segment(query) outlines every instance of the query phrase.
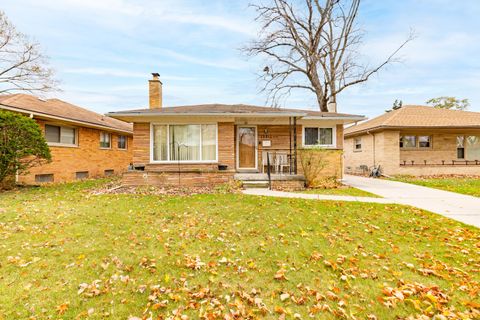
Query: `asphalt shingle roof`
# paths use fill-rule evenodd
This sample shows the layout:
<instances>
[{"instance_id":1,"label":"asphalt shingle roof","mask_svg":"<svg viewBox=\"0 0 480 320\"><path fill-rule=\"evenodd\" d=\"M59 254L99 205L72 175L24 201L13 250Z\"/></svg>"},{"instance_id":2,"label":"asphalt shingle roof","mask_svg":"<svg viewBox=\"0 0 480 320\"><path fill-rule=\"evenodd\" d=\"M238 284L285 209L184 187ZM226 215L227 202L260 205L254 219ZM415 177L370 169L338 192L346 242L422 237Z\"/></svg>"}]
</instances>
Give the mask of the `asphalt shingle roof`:
<instances>
[{"instance_id":1,"label":"asphalt shingle roof","mask_svg":"<svg viewBox=\"0 0 480 320\"><path fill-rule=\"evenodd\" d=\"M58 99L49 99L45 100L28 94L12 94L10 95L0 95L0 110L2 106L13 108L27 112L32 112L40 114L46 118L50 116L61 118L67 121L106 127L116 130L129 132L133 131L132 124L106 116L94 112Z\"/></svg>"},{"instance_id":2,"label":"asphalt shingle roof","mask_svg":"<svg viewBox=\"0 0 480 320\"><path fill-rule=\"evenodd\" d=\"M469 128L480 128L480 113L476 112L463 111L443 109L439 109L427 106L409 105L389 112L377 117L350 127L345 130L345 135L351 135L362 132L392 128L458 128L462 127Z\"/></svg>"}]
</instances>

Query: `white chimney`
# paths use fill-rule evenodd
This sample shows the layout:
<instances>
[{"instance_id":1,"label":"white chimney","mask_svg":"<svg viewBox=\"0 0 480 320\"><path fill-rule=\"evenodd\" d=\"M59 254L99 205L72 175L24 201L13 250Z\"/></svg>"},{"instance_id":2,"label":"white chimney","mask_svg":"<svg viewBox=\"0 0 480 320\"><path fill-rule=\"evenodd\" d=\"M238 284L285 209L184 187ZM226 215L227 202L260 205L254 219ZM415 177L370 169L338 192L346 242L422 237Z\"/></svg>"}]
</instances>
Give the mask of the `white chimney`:
<instances>
[{"instance_id":1,"label":"white chimney","mask_svg":"<svg viewBox=\"0 0 480 320\"><path fill-rule=\"evenodd\" d=\"M327 106L328 112L336 113L337 111L337 107L336 103L332 102L328 103Z\"/></svg>"}]
</instances>

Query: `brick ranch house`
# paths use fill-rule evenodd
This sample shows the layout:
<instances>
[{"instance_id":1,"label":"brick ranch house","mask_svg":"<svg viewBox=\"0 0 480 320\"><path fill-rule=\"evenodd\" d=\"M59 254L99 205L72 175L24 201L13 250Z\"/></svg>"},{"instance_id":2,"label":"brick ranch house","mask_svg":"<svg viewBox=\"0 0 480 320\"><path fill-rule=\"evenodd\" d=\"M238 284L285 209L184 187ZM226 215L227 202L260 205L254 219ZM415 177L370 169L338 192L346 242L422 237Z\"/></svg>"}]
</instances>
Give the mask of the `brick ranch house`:
<instances>
[{"instance_id":1,"label":"brick ranch house","mask_svg":"<svg viewBox=\"0 0 480 320\"><path fill-rule=\"evenodd\" d=\"M106 116L101 115L58 99L40 99L34 96L24 94L0 95L0 109L20 113L33 118L37 122L45 136L52 155L52 162L39 166L30 169L28 174L17 176L16 181L21 184L38 184L48 182L64 182L91 177L99 177L117 174L126 171L132 160L132 125Z\"/></svg>"},{"instance_id":2,"label":"brick ranch house","mask_svg":"<svg viewBox=\"0 0 480 320\"><path fill-rule=\"evenodd\" d=\"M350 127L345 130L345 172L354 173L366 173L371 167L380 165L383 173L389 175L411 175L415 176L434 175L480 175L480 113L463 111L440 109L424 106L405 106L399 109L389 112L365 122Z\"/></svg>"},{"instance_id":3,"label":"brick ranch house","mask_svg":"<svg viewBox=\"0 0 480 320\"><path fill-rule=\"evenodd\" d=\"M241 105L210 104L186 106L162 107L162 84L157 73L153 73L153 79L149 81L150 108L107 113L111 117L133 123L134 144L133 149L133 164L137 170L124 174L123 182L127 185L211 185L220 184L233 179L251 181L265 182L269 169L272 174L272 187L295 189L303 187L304 180L298 158L298 149L302 147L319 146L340 151L333 154L326 172L332 175L341 175L342 169L343 125L364 119L360 116L331 112L325 113L306 110L286 109Z\"/></svg>"}]
</instances>

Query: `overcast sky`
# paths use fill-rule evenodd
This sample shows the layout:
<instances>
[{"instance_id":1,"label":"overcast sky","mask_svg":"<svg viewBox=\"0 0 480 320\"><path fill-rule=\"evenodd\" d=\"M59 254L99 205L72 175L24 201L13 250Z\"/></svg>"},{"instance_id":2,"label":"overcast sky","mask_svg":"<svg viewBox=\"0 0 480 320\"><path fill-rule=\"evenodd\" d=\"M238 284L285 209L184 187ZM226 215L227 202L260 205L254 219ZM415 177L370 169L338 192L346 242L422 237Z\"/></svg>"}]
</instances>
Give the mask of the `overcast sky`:
<instances>
[{"instance_id":1,"label":"overcast sky","mask_svg":"<svg viewBox=\"0 0 480 320\"><path fill-rule=\"evenodd\" d=\"M116 0L3 0L0 6L18 29L39 41L55 69L63 91L54 96L101 113L120 110L146 107L148 103L148 81L151 72L159 72L164 85L164 104L168 106L187 104L217 103L236 103L265 105L265 97L258 93L259 86L255 74L264 67L259 60L247 60L238 50L240 46L256 35L256 26L253 22L254 12L248 8L246 0L142 0L138 1ZM376 116L391 106L395 99L401 99L406 104L422 104L430 98L445 95L467 98L471 101L471 110L480 112L480 0L451 1L443 0L366 0L361 4L359 22L367 34L362 52L372 65L382 60L407 37L412 27L418 36L401 54L402 62L391 66L366 84L351 88L343 93L339 100L338 108L341 112ZM286 101L285 107L315 109L315 98L309 92L297 92Z\"/></svg>"}]
</instances>

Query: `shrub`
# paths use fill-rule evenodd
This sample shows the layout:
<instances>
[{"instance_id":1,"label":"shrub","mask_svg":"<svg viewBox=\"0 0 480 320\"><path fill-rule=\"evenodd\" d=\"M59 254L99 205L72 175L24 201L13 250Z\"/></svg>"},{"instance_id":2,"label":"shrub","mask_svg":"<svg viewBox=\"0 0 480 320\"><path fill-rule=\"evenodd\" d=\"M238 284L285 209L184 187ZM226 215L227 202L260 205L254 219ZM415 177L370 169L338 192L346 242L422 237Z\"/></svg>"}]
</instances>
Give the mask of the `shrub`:
<instances>
[{"instance_id":1,"label":"shrub","mask_svg":"<svg viewBox=\"0 0 480 320\"><path fill-rule=\"evenodd\" d=\"M0 183L4 183L7 181L11 181L15 174L22 174L27 173L29 168L51 161L51 156L49 148L41 131L37 123L32 119L17 113L5 111L0 111Z\"/></svg>"},{"instance_id":2,"label":"shrub","mask_svg":"<svg viewBox=\"0 0 480 320\"><path fill-rule=\"evenodd\" d=\"M300 160L305 178L307 187L312 188L330 188L339 177L339 171L341 171L341 163L339 167L332 165L331 161L336 161L337 157L341 157L341 152L337 150L331 150L318 147L313 148L303 149L299 149ZM332 173L332 167L334 170Z\"/></svg>"}]
</instances>

